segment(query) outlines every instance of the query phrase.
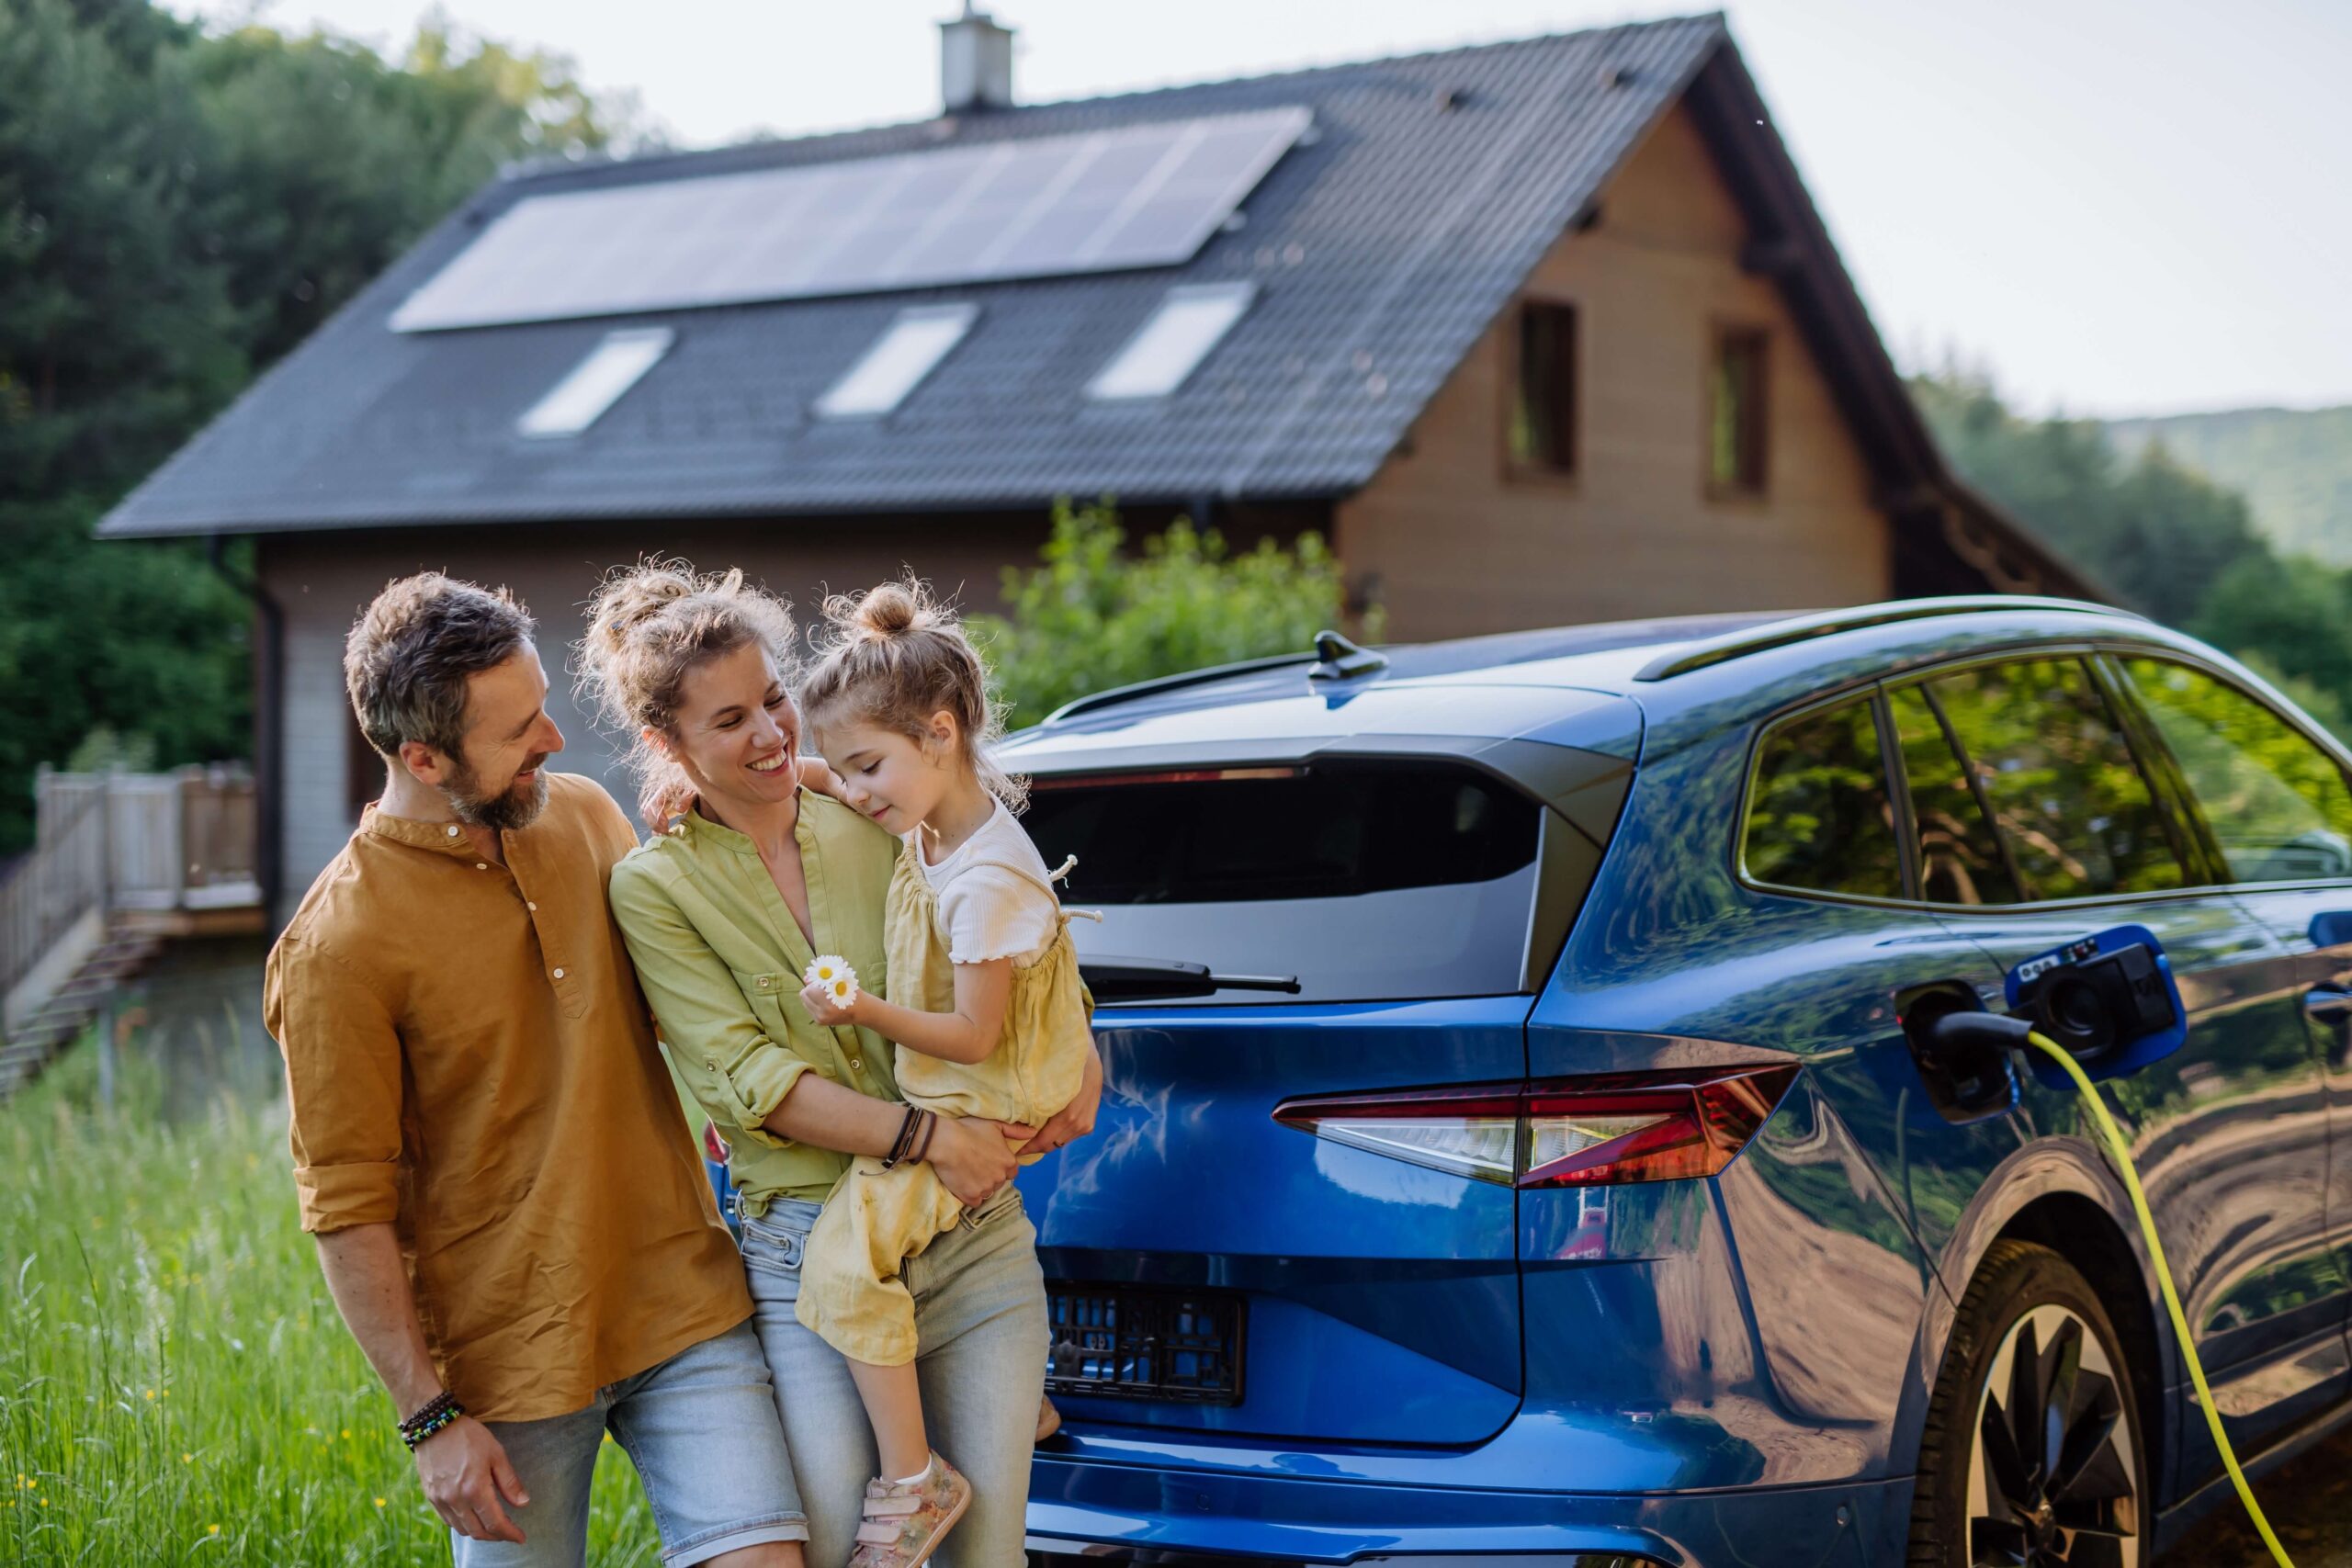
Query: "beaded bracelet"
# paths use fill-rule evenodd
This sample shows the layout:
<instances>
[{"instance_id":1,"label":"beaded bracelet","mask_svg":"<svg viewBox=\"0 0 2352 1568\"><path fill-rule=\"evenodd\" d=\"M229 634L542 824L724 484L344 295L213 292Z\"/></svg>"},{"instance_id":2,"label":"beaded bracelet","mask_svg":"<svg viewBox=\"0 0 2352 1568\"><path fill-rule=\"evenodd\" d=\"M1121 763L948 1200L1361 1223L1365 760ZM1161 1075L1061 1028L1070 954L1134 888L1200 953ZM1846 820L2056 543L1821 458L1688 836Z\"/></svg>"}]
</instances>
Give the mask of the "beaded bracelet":
<instances>
[{"instance_id":1,"label":"beaded bracelet","mask_svg":"<svg viewBox=\"0 0 2352 1568\"><path fill-rule=\"evenodd\" d=\"M445 1390L409 1417L400 1423L400 1433L405 1445L413 1451L424 1441L449 1425L464 1414L454 1394Z\"/></svg>"}]
</instances>

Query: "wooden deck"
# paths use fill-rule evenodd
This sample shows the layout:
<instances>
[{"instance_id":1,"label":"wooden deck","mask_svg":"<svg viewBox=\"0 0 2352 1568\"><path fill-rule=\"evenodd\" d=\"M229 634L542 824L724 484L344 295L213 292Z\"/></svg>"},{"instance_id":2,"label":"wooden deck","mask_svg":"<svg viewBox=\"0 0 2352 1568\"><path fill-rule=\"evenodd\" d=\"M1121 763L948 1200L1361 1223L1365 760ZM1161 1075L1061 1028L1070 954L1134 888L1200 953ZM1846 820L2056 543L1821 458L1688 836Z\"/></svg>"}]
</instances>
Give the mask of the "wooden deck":
<instances>
[{"instance_id":1,"label":"wooden deck","mask_svg":"<svg viewBox=\"0 0 2352 1568\"><path fill-rule=\"evenodd\" d=\"M187 937L261 931L266 918L255 875L255 817L252 779L243 767L219 766L157 774L44 773L39 780L37 846L0 886L0 1096L34 1076L106 1008L115 988L135 976L165 943Z\"/></svg>"}]
</instances>

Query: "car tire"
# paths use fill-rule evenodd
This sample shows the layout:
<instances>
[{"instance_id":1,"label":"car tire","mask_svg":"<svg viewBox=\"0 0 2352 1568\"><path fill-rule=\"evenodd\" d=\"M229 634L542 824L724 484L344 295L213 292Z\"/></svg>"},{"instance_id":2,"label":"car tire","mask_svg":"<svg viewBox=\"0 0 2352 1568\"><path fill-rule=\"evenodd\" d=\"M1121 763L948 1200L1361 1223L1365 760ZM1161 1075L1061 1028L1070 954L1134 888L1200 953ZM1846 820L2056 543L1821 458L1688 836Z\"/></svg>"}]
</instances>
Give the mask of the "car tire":
<instances>
[{"instance_id":1,"label":"car tire","mask_svg":"<svg viewBox=\"0 0 2352 1568\"><path fill-rule=\"evenodd\" d=\"M2154 1506L2145 1429L2127 1355L2098 1297L2080 1272L2050 1247L2005 1238L1989 1248L1962 1302L1926 1417L1906 1558L1909 1568L1967 1568L1994 1562L2033 1568L2148 1568Z\"/></svg>"}]
</instances>

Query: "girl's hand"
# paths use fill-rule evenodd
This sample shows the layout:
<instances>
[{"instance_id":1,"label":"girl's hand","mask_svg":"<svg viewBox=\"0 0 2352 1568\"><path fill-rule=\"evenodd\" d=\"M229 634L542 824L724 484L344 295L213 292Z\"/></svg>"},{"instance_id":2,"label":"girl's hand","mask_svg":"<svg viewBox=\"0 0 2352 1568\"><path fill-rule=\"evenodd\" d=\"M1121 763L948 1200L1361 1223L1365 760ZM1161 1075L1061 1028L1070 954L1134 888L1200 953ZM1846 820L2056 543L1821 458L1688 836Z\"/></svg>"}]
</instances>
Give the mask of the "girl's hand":
<instances>
[{"instance_id":1,"label":"girl's hand","mask_svg":"<svg viewBox=\"0 0 2352 1568\"><path fill-rule=\"evenodd\" d=\"M966 1120L939 1115L925 1158L956 1199L967 1209L978 1207L1012 1179L1018 1170L1013 1145L996 1123L981 1120Z\"/></svg>"},{"instance_id":2,"label":"girl's hand","mask_svg":"<svg viewBox=\"0 0 2352 1568\"><path fill-rule=\"evenodd\" d=\"M1023 1155L1045 1154L1057 1150L1093 1131L1103 1086L1102 1066L1099 1054L1091 1043L1082 1084L1071 1101L1047 1122L1022 1148Z\"/></svg>"},{"instance_id":3,"label":"girl's hand","mask_svg":"<svg viewBox=\"0 0 2352 1568\"><path fill-rule=\"evenodd\" d=\"M857 1023L858 1005L865 994L861 991L854 993L846 1004L835 1002L828 984L811 983L801 991L800 999L812 1019L820 1026L831 1027Z\"/></svg>"}]
</instances>

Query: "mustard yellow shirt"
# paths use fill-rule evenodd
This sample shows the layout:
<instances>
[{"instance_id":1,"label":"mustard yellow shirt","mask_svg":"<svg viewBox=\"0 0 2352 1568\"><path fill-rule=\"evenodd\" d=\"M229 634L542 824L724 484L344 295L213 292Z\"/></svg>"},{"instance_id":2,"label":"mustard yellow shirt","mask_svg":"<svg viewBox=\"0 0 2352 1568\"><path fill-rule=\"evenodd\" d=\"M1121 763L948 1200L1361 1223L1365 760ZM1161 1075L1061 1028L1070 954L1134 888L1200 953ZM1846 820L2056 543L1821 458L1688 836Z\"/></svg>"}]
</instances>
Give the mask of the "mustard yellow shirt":
<instances>
[{"instance_id":1,"label":"mustard yellow shirt","mask_svg":"<svg viewBox=\"0 0 2352 1568\"><path fill-rule=\"evenodd\" d=\"M851 1163L848 1155L781 1138L761 1125L807 1071L876 1099L898 1100L890 1043L868 1029L818 1026L798 1001L803 972L818 953L839 954L852 964L864 988L882 994L888 982L883 915L899 843L848 806L804 789L797 830L815 942L805 939L750 838L692 812L628 854L612 872L610 902L674 1068L734 1150L730 1172L747 1212L759 1215L777 1198L822 1201Z\"/></svg>"},{"instance_id":2,"label":"mustard yellow shirt","mask_svg":"<svg viewBox=\"0 0 2352 1568\"><path fill-rule=\"evenodd\" d=\"M371 807L345 847L321 874L268 958L264 1016L286 1059L296 1188L303 1229L320 1233L390 1223L400 1240L428 1348L446 1384L475 1416L520 1422L582 1409L600 1387L641 1371L748 1318L752 1302L605 903L606 874L635 841L627 818L594 782L576 775L549 774L547 807L530 826L501 834L504 864L482 859L456 826L393 818Z\"/></svg>"}]
</instances>

